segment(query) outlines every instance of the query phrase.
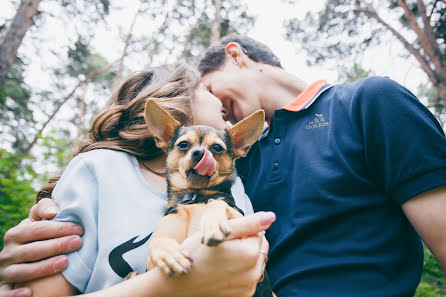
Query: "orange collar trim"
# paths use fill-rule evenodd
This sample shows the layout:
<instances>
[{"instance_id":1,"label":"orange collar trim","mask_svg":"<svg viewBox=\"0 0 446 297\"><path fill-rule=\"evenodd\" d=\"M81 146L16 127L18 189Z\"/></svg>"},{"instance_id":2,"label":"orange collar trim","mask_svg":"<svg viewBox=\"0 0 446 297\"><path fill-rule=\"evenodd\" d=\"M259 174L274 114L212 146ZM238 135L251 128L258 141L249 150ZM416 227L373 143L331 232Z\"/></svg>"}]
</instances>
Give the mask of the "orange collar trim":
<instances>
[{"instance_id":1,"label":"orange collar trim","mask_svg":"<svg viewBox=\"0 0 446 297\"><path fill-rule=\"evenodd\" d=\"M321 89L321 88L328 83L324 80L318 80L306 88L301 94L296 97L296 99L291 102L283 107L281 108L290 111L297 112L301 110L310 102L311 102Z\"/></svg>"}]
</instances>

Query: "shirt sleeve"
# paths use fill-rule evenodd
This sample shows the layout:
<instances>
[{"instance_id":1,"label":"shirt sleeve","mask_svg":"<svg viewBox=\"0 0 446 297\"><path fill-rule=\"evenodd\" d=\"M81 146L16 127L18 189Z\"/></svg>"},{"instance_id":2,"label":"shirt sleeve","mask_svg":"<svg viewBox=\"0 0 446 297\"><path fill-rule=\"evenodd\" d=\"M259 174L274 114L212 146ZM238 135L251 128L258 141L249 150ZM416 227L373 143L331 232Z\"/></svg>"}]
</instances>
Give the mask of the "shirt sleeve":
<instances>
[{"instance_id":1,"label":"shirt sleeve","mask_svg":"<svg viewBox=\"0 0 446 297\"><path fill-rule=\"evenodd\" d=\"M365 162L373 179L379 188L384 191L396 202L400 205L415 196L424 192L446 184L446 140L443 130L434 116L410 91L388 78L380 77L364 79L353 102L353 109L364 143Z\"/></svg>"},{"instance_id":2,"label":"shirt sleeve","mask_svg":"<svg viewBox=\"0 0 446 297\"><path fill-rule=\"evenodd\" d=\"M98 248L97 237L98 224L97 223L97 180L86 165L80 156L76 156L68 165L61 178L57 183L52 195L52 198L59 207L61 212L53 219L59 221L74 222L80 224L84 229L84 233L82 236L83 245L79 250L68 254L68 266L62 273L66 280L72 284L79 291L84 292L92 273L93 267L97 257Z\"/></svg>"},{"instance_id":3,"label":"shirt sleeve","mask_svg":"<svg viewBox=\"0 0 446 297\"><path fill-rule=\"evenodd\" d=\"M237 177L231 189L231 192L234 198L235 204L241 209L242 209L245 215L249 215L254 213L252 205L250 200L248 196L245 192L245 190L242 182L240 178L241 177Z\"/></svg>"}]
</instances>

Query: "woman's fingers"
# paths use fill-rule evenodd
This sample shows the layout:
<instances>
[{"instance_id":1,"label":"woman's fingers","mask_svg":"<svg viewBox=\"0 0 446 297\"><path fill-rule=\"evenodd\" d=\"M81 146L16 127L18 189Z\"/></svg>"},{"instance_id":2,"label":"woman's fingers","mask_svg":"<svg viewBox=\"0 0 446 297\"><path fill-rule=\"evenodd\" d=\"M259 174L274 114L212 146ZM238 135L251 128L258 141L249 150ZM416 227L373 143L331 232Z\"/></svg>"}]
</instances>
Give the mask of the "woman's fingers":
<instances>
[{"instance_id":1,"label":"woman's fingers","mask_svg":"<svg viewBox=\"0 0 446 297\"><path fill-rule=\"evenodd\" d=\"M25 282L26 281L32 280L53 274L61 271L66 268L68 263L68 259L66 255L63 255L51 258L37 262L29 263L13 264L8 266L3 270L0 271L0 279L2 282L11 283Z\"/></svg>"},{"instance_id":2,"label":"woman's fingers","mask_svg":"<svg viewBox=\"0 0 446 297\"><path fill-rule=\"evenodd\" d=\"M32 262L75 251L82 246L82 241L79 235L71 235L63 238L59 238L47 240L31 242L25 245L17 246L14 250L14 255L10 258L14 258L12 263L17 263Z\"/></svg>"},{"instance_id":3,"label":"woman's fingers","mask_svg":"<svg viewBox=\"0 0 446 297\"><path fill-rule=\"evenodd\" d=\"M226 240L234 239L238 239L246 237L253 236L259 233L268 229L275 220L277 218L273 212L258 212L248 216L230 220L229 223L232 230L231 234L227 238Z\"/></svg>"},{"instance_id":4,"label":"woman's fingers","mask_svg":"<svg viewBox=\"0 0 446 297\"><path fill-rule=\"evenodd\" d=\"M42 199L36 204L32 207L30 211L29 218L32 221L39 221L43 219L50 219L56 216L56 215L59 211L58 207L52 200L48 198L43 198L45 199Z\"/></svg>"},{"instance_id":5,"label":"woman's fingers","mask_svg":"<svg viewBox=\"0 0 446 297\"><path fill-rule=\"evenodd\" d=\"M12 289L12 286L8 284L1 284L0 287L0 297L30 297L31 295L31 290L28 288Z\"/></svg>"},{"instance_id":6,"label":"woman's fingers","mask_svg":"<svg viewBox=\"0 0 446 297\"><path fill-rule=\"evenodd\" d=\"M68 222L42 221L38 221L40 222L25 223L17 226L11 229L6 232L4 238L5 246L10 243L25 243L34 241L39 240L62 237L70 235L81 235L83 231L82 227L74 223Z\"/></svg>"}]
</instances>

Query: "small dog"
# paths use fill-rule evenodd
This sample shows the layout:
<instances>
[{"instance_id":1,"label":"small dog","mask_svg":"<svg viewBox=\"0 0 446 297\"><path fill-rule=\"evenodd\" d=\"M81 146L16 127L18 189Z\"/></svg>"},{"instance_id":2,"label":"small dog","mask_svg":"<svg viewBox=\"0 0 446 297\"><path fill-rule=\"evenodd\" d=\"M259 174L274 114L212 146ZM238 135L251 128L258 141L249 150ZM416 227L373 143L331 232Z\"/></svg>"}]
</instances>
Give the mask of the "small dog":
<instances>
[{"instance_id":1,"label":"small dog","mask_svg":"<svg viewBox=\"0 0 446 297\"><path fill-rule=\"evenodd\" d=\"M265 115L263 110L258 111L233 126L222 131L206 126L196 126L184 127L152 99L148 99L145 109L145 120L156 141L157 146L167 152L167 163L168 207L165 216L161 219L149 245L149 256L147 266L148 270L156 266L169 276L177 276L187 273L191 266L191 260L181 252L180 244L193 232L201 231L203 243L209 246L215 246L222 242L231 232L227 220L242 216L241 210L237 207L231 193L231 187L237 175L234 164L234 160L245 155L249 150L251 146L259 137L263 129ZM255 296L272 296L272 292L267 276L263 281L258 284Z\"/></svg>"}]
</instances>

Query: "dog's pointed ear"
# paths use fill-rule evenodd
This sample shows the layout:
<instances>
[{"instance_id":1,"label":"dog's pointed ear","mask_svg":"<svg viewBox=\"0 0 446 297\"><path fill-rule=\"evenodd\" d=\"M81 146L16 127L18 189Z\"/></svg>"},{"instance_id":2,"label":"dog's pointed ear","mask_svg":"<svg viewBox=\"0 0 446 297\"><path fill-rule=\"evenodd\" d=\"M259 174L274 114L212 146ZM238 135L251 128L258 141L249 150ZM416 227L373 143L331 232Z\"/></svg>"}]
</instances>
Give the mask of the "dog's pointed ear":
<instances>
[{"instance_id":1,"label":"dog's pointed ear","mask_svg":"<svg viewBox=\"0 0 446 297\"><path fill-rule=\"evenodd\" d=\"M233 126L225 129L230 137L232 144L234 155L234 159L241 157L246 155L250 148L257 140L261 134L263 130L265 119L265 114L263 110L259 110L244 119Z\"/></svg>"},{"instance_id":2,"label":"dog's pointed ear","mask_svg":"<svg viewBox=\"0 0 446 297\"><path fill-rule=\"evenodd\" d=\"M181 124L176 120L165 110L157 104L155 100L150 99L146 101L145 110L145 120L147 125L149 129L152 133L155 139L157 146L163 150L167 150L173 135L176 130Z\"/></svg>"}]
</instances>

